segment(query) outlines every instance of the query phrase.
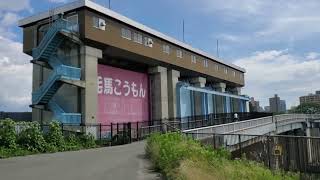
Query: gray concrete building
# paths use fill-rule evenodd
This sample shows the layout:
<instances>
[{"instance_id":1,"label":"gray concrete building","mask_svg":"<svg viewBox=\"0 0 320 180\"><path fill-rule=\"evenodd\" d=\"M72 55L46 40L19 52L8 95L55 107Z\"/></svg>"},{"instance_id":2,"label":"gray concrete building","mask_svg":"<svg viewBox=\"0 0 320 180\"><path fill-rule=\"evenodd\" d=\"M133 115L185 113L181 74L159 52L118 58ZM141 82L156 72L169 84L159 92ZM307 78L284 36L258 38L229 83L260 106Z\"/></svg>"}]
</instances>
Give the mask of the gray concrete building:
<instances>
[{"instance_id":1,"label":"gray concrete building","mask_svg":"<svg viewBox=\"0 0 320 180\"><path fill-rule=\"evenodd\" d=\"M275 113L285 113L286 111L286 104L285 100L281 100L279 96L276 94L275 93L274 97L269 98L269 100L270 112Z\"/></svg>"},{"instance_id":2,"label":"gray concrete building","mask_svg":"<svg viewBox=\"0 0 320 180\"><path fill-rule=\"evenodd\" d=\"M32 120L45 123L53 120L57 120L63 123L104 124L124 122L151 121L161 119L169 119L199 115L205 115L217 113L248 112L249 108L247 97L241 95L241 89L244 85L244 79L245 69L229 63L175 39L93 2L88 0L79 0L26 18L19 21L19 25L23 30L23 51L33 57L32 105Z\"/></svg>"}]
</instances>

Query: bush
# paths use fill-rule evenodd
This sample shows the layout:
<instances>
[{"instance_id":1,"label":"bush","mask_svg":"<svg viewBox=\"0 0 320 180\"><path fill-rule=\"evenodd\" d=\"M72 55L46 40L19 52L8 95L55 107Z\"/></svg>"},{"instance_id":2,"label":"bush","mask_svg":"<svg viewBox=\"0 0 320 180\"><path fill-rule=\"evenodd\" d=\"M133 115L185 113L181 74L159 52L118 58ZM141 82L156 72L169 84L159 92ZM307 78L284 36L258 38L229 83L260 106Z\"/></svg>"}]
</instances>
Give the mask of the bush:
<instances>
[{"instance_id":1,"label":"bush","mask_svg":"<svg viewBox=\"0 0 320 180\"><path fill-rule=\"evenodd\" d=\"M6 148L0 147L0 159L5 158L16 156L23 156L31 154L33 154L33 152L31 152L20 147L17 147L13 149L11 148Z\"/></svg>"},{"instance_id":2,"label":"bush","mask_svg":"<svg viewBox=\"0 0 320 180\"><path fill-rule=\"evenodd\" d=\"M46 136L46 140L49 145L50 150L49 151L54 149L53 146L57 150L63 151L65 146L64 136L63 135L62 130L58 122L54 121L49 124L49 131L47 135Z\"/></svg>"},{"instance_id":3,"label":"bush","mask_svg":"<svg viewBox=\"0 0 320 180\"><path fill-rule=\"evenodd\" d=\"M46 144L46 142L40 129L40 126L38 122L33 122L29 123L26 123L24 124L25 128L26 129L22 130L18 137L18 143L19 145L27 150L32 151L41 152L45 152Z\"/></svg>"},{"instance_id":4,"label":"bush","mask_svg":"<svg viewBox=\"0 0 320 180\"><path fill-rule=\"evenodd\" d=\"M77 150L81 149L81 145L79 141L74 134L69 134L65 139L65 150L69 150L67 151L73 150Z\"/></svg>"},{"instance_id":5,"label":"bush","mask_svg":"<svg viewBox=\"0 0 320 180\"><path fill-rule=\"evenodd\" d=\"M266 180L281 179L298 179L297 174L286 174L279 172L273 173L262 165L255 162L243 159L237 160L230 160L230 153L223 149L218 149L216 150L208 146L203 146L198 142L184 136L184 135L177 133L168 133L166 134L153 134L147 139L146 150L147 155L151 160L155 168L164 174L167 179L262 179Z\"/></svg>"},{"instance_id":6,"label":"bush","mask_svg":"<svg viewBox=\"0 0 320 180\"><path fill-rule=\"evenodd\" d=\"M84 133L78 136L78 141L81 146L85 148L91 148L96 147L95 139L94 139L93 135L89 134L84 134Z\"/></svg>"},{"instance_id":7,"label":"bush","mask_svg":"<svg viewBox=\"0 0 320 180\"><path fill-rule=\"evenodd\" d=\"M16 138L15 125L16 125L14 121L10 119L6 119L1 121L0 122L0 147L11 148L13 149L16 148Z\"/></svg>"}]
</instances>

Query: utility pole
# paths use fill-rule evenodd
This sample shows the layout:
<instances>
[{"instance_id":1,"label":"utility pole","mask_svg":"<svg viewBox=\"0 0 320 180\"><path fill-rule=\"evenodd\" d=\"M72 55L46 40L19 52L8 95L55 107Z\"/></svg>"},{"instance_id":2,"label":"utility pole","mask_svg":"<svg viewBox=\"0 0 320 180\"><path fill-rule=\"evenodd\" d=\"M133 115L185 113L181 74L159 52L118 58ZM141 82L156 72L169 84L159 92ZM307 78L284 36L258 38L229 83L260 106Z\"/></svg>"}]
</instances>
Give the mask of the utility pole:
<instances>
[{"instance_id":1,"label":"utility pole","mask_svg":"<svg viewBox=\"0 0 320 180\"><path fill-rule=\"evenodd\" d=\"M217 38L216 45L216 52L218 59L219 57L219 42Z\"/></svg>"},{"instance_id":2,"label":"utility pole","mask_svg":"<svg viewBox=\"0 0 320 180\"><path fill-rule=\"evenodd\" d=\"M182 23L183 28L182 26L183 30L182 28L183 32L183 42L185 42L185 35L184 37L185 32L185 28L184 25L185 27L184 22L184 18L183 20L183 25Z\"/></svg>"},{"instance_id":3,"label":"utility pole","mask_svg":"<svg viewBox=\"0 0 320 180\"><path fill-rule=\"evenodd\" d=\"M111 8L111 0L108 0L108 6L110 10Z\"/></svg>"}]
</instances>

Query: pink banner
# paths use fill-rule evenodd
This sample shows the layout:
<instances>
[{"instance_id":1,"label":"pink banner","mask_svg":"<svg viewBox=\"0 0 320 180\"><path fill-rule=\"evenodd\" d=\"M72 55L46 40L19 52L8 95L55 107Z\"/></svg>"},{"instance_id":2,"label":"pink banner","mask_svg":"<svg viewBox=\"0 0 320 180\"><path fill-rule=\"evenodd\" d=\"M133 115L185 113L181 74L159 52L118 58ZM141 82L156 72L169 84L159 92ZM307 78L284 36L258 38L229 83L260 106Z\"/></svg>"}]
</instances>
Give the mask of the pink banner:
<instances>
[{"instance_id":1,"label":"pink banner","mask_svg":"<svg viewBox=\"0 0 320 180\"><path fill-rule=\"evenodd\" d=\"M104 124L117 123L130 122L145 121L149 119L148 86L148 75L143 73L136 72L99 64L98 67L98 107L98 122Z\"/></svg>"}]
</instances>

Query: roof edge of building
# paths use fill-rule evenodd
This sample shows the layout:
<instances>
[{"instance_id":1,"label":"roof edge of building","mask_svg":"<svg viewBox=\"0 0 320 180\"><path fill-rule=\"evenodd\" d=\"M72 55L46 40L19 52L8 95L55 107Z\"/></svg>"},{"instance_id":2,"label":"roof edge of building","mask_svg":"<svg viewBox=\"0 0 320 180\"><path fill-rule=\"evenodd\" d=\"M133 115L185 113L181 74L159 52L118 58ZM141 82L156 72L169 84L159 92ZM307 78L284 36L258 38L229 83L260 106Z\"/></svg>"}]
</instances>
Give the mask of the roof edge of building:
<instances>
[{"instance_id":1,"label":"roof edge of building","mask_svg":"<svg viewBox=\"0 0 320 180\"><path fill-rule=\"evenodd\" d=\"M194 48L190 45L180 41L174 38L164 34L147 26L137 22L131 19L113 11L98 4L92 1L88 0L78 0L73 2L65 4L61 6L54 8L56 14L63 13L75 9L83 7L87 7L97 11L111 17L116 19L124 23L146 32L176 45L184 48L206 57L235 69L245 73L246 71L245 69L236 65L229 63L224 62L220 59L214 56L199 49ZM50 15L49 11L45 11L25 18L18 21L18 26L22 27L32 23L49 17Z\"/></svg>"}]
</instances>

